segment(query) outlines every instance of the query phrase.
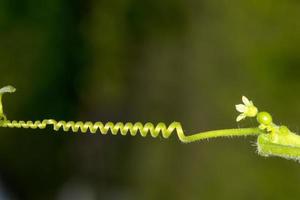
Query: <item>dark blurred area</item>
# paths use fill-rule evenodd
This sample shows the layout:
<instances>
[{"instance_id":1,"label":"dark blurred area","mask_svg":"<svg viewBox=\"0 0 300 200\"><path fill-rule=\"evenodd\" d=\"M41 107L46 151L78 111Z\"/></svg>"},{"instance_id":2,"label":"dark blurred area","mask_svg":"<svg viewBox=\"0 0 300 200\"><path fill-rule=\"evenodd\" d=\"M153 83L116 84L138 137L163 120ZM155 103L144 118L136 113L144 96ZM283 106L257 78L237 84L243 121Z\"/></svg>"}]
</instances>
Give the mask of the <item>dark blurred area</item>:
<instances>
[{"instance_id":1,"label":"dark blurred area","mask_svg":"<svg viewBox=\"0 0 300 200\"><path fill-rule=\"evenodd\" d=\"M68 120L98 121L167 122L180 121L188 135L203 130L256 126L255 120L235 123L236 113L234 105L240 102L242 94L252 99L259 109L270 111L278 124L286 124L293 130L299 132L300 116L300 24L300 2L295 0L278 1L174 0L154 0L150 1L126 0L103 1L63 0L0 0L0 87L10 84L17 88L17 93L4 96L4 108L9 119L24 120L37 120L50 118ZM68 199L79 200L130 200L171 199L175 200L214 199L295 199L299 198L300 164L279 158L264 158L257 155L255 148L255 137L228 139L224 138L184 145L174 135L169 140L138 137L56 132L50 128L45 130L0 129L0 200Z\"/></svg>"}]
</instances>

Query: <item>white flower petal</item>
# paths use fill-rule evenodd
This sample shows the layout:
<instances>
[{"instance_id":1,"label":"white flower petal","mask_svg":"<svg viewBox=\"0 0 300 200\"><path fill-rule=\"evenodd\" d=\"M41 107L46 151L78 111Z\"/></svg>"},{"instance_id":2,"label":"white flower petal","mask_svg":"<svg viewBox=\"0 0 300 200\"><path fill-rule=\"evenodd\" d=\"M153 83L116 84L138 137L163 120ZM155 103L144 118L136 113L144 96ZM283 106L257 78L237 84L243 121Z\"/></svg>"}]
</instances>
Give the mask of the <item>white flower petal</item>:
<instances>
[{"instance_id":1,"label":"white flower petal","mask_svg":"<svg viewBox=\"0 0 300 200\"><path fill-rule=\"evenodd\" d=\"M242 104L239 104L235 106L237 111L243 113L246 111L246 106Z\"/></svg>"},{"instance_id":2,"label":"white flower petal","mask_svg":"<svg viewBox=\"0 0 300 200\"><path fill-rule=\"evenodd\" d=\"M238 117L236 119L237 123L238 122L246 118L247 117L243 114L242 114L238 115Z\"/></svg>"},{"instance_id":3,"label":"white flower petal","mask_svg":"<svg viewBox=\"0 0 300 200\"><path fill-rule=\"evenodd\" d=\"M243 102L246 106L250 105L250 102L248 98L244 96L242 96L242 100Z\"/></svg>"}]
</instances>

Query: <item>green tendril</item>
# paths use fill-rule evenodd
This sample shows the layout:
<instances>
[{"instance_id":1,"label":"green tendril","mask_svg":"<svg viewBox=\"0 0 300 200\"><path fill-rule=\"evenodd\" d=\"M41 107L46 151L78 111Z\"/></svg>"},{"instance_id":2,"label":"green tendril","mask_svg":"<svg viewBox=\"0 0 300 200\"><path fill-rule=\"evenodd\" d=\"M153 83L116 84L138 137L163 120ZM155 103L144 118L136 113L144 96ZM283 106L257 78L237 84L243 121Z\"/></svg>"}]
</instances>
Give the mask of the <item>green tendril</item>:
<instances>
[{"instance_id":1,"label":"green tendril","mask_svg":"<svg viewBox=\"0 0 300 200\"><path fill-rule=\"evenodd\" d=\"M134 124L130 123L126 123L118 122L119 123L108 122L104 124L101 122L91 123L93 122L85 122L77 121L79 122L69 121L70 122L62 121L58 121L51 119L46 120L33 122L31 121L14 121L4 120L0 122L0 127L11 128L22 128L41 129L45 129L47 125L51 125L56 132L61 129L66 132L70 131L75 132L79 132L85 133L89 131L91 133L96 133L98 130L101 134L106 135L109 131L113 135L120 134L124 136L128 135L135 136L139 133L143 137L149 135L154 138L158 137L160 135L166 139L170 137L172 133L176 133L180 141L184 143L188 143L205 139L220 137L235 136L257 135L262 133L263 131L257 128L233 129L228 129L209 131L199 133L187 136L184 133L182 126L179 122L173 122L168 126L164 123L159 123L155 125L149 122L145 124L138 122Z\"/></svg>"},{"instance_id":2,"label":"green tendril","mask_svg":"<svg viewBox=\"0 0 300 200\"><path fill-rule=\"evenodd\" d=\"M184 143L188 143L212 138L240 136L258 136L257 143L257 150L260 156L277 156L289 159L300 160L300 136L299 136L292 132L285 126L278 126L273 123L272 116L266 112L258 112L258 110L250 100L244 96L242 98L243 104L236 105L237 111L241 113L237 118L236 121L242 120L248 117L256 117L258 122L258 127L249 128L229 129L216 130L201 132L194 134L190 134L186 135L183 130L181 123L177 122L174 122L167 126L165 123L159 123L155 125L149 122L144 124L139 122L133 123L124 123L120 122L116 123L110 122L105 123L99 122L66 121L57 121L53 119L47 119L39 121L25 121L7 120L6 116L3 111L2 100L3 94L16 92L15 88L11 86L7 86L0 89L0 127L7 128L44 129L50 126L56 131L62 130L66 132L80 132L85 133L89 132L93 134L98 132L104 135L111 133L113 136L119 134L124 136L129 135L134 136L139 135L143 137L149 135L154 138L161 136L166 139L170 137L172 134L176 134L179 140Z\"/></svg>"}]
</instances>

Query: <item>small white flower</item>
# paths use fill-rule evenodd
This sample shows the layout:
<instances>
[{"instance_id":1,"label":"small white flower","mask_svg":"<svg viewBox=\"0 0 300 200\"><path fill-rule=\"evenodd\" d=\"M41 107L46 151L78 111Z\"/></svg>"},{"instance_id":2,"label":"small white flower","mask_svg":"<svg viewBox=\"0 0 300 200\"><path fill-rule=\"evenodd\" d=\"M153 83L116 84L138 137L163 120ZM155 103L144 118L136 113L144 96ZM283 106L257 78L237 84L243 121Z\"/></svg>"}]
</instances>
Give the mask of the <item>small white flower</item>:
<instances>
[{"instance_id":1,"label":"small white flower","mask_svg":"<svg viewBox=\"0 0 300 200\"><path fill-rule=\"evenodd\" d=\"M258 109L254 106L253 102L248 99L248 98L244 96L243 95L242 100L244 104L240 104L236 105L236 110L241 113L236 119L237 122L242 120L246 118L247 117L255 117L257 115L258 111Z\"/></svg>"}]
</instances>

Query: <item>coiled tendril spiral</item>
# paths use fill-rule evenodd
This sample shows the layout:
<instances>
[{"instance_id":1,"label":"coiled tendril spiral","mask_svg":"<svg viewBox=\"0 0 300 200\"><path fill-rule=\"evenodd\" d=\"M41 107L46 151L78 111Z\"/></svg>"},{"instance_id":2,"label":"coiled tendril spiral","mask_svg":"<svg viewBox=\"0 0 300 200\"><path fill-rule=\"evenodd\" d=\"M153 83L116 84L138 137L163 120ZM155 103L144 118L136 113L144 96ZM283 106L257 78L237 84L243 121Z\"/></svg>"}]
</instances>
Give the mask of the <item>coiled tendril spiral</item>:
<instances>
[{"instance_id":1,"label":"coiled tendril spiral","mask_svg":"<svg viewBox=\"0 0 300 200\"><path fill-rule=\"evenodd\" d=\"M57 121L52 119L48 119L41 121L18 121L14 120L12 121L4 119L5 120L0 121L0 127L17 128L45 129L48 125L52 125L54 130L58 131L61 129L66 132L68 131L85 133L87 132L96 133L98 130L101 134L105 135L111 132L112 135L117 135L118 133L124 136L128 135L135 136L139 133L143 137L149 135L154 138L158 137L160 135L166 139L170 137L172 133L176 133L180 141L186 143L210 138L226 136L254 135L259 134L261 131L255 128L241 129L229 129L209 131L199 133L187 136L184 133L182 126L179 122L173 122L168 126L164 123L159 123L155 125L149 122L145 124L138 122L133 124L129 122L125 124L121 122L116 123L110 122L105 123L99 122L91 123L93 122L84 122L80 121L76 122L72 121L67 122L65 121Z\"/></svg>"},{"instance_id":2,"label":"coiled tendril spiral","mask_svg":"<svg viewBox=\"0 0 300 200\"><path fill-rule=\"evenodd\" d=\"M65 121L57 121L53 119L47 119L40 121L17 121L15 120L11 121L7 119L3 111L2 100L2 95L6 93L12 93L17 90L12 86L7 86L0 89L0 127L17 128L45 129L48 125L52 125L54 130L57 131L61 129L66 132L69 131L75 132L79 132L79 131L84 133L88 132L95 133L98 131L105 136L110 131L113 135L117 135L119 133L124 136L128 134L135 136L139 133L142 137L146 137L149 133L154 139L160 135L164 138L169 138L172 133L176 133L180 141L186 143L210 138L231 136L254 135L258 135L262 133L261 129L255 128L233 129L214 130L210 131L202 132L187 136L185 135L182 127L179 122L173 122L168 126L164 123L159 123L155 125L149 122L145 124L139 122L135 123L125 123L120 122L116 123L109 122L105 123L99 122L91 123L93 122L84 122L80 121L76 122L72 121L67 122Z\"/></svg>"},{"instance_id":3,"label":"coiled tendril spiral","mask_svg":"<svg viewBox=\"0 0 300 200\"><path fill-rule=\"evenodd\" d=\"M135 137L139 132L141 136L145 137L149 134L155 138L161 134L164 138L168 138L176 129L176 131L179 137L184 136L182 127L179 122L173 122L168 126L164 123L159 123L155 125L149 122L143 125L143 124L139 122L135 123L125 123L120 122L116 123L110 122L105 123L99 122L94 123L90 122L84 122L80 121L76 122L72 121L58 121L51 119L45 120L32 122L34 121L20 121L12 120L14 121L7 120L3 121L1 125L3 127L14 128L18 128L45 129L48 125L52 125L53 129L57 131L61 129L66 132L71 130L73 132L80 132L84 133L88 132L95 133L98 131L104 135L110 131L113 135L117 135L119 133L124 136L128 134Z\"/></svg>"}]
</instances>

